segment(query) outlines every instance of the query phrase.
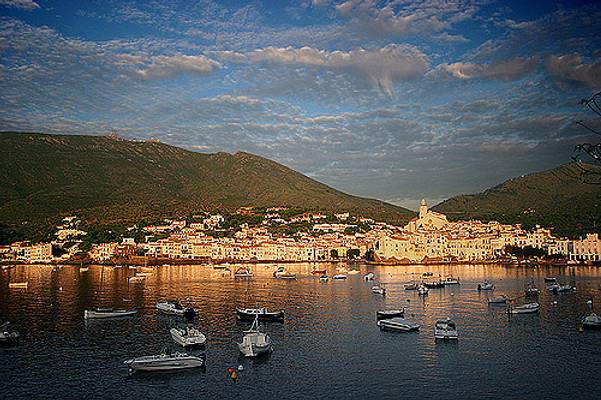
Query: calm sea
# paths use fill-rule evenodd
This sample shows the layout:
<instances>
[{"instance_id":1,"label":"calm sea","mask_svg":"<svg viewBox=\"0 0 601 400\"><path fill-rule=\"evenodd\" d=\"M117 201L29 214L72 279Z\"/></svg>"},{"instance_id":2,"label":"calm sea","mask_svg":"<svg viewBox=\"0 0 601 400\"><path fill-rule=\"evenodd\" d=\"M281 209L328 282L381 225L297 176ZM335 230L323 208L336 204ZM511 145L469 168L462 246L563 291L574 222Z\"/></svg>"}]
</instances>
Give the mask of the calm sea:
<instances>
[{"instance_id":1,"label":"calm sea","mask_svg":"<svg viewBox=\"0 0 601 400\"><path fill-rule=\"evenodd\" d=\"M21 266L0 272L0 322L10 320L23 337L19 346L0 350L0 391L2 399L78 399L82 398L143 399L396 399L407 398L434 399L547 399L552 398L601 399L601 331L578 331L578 320L588 312L587 300L592 299L601 309L601 268L567 268L530 269L483 265L453 266L368 267L388 291L385 298L370 293L372 284L362 281L367 266L356 266L361 272L345 281L322 282L310 274L311 264L285 265L299 276L297 282L272 279L276 265L253 265L254 280L236 280L225 272L204 266L161 266L141 284L127 284L127 276L134 276L135 269L93 266L86 272L67 266L58 271L46 266ZM132 357L179 350L170 338L169 329L184 322L177 318L156 314L155 301L172 298L189 299L200 314L194 322L208 338L206 370L129 377L123 361ZM264 326L274 342L274 352L266 358L252 361L240 358L235 344L249 325L235 321L235 308L259 305L286 311L285 324L272 323ZM487 306L486 300L490 293L478 292L475 286L486 278L497 286L492 295L517 295L531 279L542 289L540 314L509 317L503 308ZM402 334L379 331L374 320L377 309L407 307L406 317L422 325L418 333ZM436 276L460 276L462 285L431 290L426 299L403 289L403 283L416 279L427 270ZM121 320L84 322L83 310L97 307L138 308L139 316ZM460 338L458 343L436 343L432 334L435 320L449 316L457 322ZM577 287L576 293L553 294L544 290L544 276L554 276ZM229 379L227 367L245 366L235 383ZM29 281L28 289L8 289L8 282ZM336 265L327 265L329 274L335 273Z\"/></svg>"}]
</instances>

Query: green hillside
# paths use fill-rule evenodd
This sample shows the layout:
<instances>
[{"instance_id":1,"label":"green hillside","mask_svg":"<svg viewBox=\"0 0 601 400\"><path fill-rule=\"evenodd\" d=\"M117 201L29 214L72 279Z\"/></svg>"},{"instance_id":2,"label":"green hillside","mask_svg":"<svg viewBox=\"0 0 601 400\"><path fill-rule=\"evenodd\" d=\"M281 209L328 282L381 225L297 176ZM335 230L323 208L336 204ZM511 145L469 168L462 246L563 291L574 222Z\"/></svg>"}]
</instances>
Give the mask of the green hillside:
<instances>
[{"instance_id":1,"label":"green hillside","mask_svg":"<svg viewBox=\"0 0 601 400\"><path fill-rule=\"evenodd\" d=\"M379 201L344 194L273 161L248 153L234 153L202 154L159 143L129 141L116 138L94 136L52 135L32 133L0 133L0 223L7 229L32 231L47 226L66 214L74 213L83 218L87 224L129 223L141 220L186 214L193 211L231 210L241 206L274 206L278 205L325 211L348 211L381 220L400 222L408 220L413 213L408 210Z\"/></svg>"},{"instance_id":2,"label":"green hillside","mask_svg":"<svg viewBox=\"0 0 601 400\"><path fill-rule=\"evenodd\" d=\"M432 209L446 214L451 219L466 219L497 220L504 223L522 223L527 227L537 224L554 227L557 235L576 237L587 232L601 232L601 186L582 183L579 178L579 171L574 164L567 164L554 169L511 179L499 185L478 194L456 196L437 205Z\"/></svg>"}]
</instances>

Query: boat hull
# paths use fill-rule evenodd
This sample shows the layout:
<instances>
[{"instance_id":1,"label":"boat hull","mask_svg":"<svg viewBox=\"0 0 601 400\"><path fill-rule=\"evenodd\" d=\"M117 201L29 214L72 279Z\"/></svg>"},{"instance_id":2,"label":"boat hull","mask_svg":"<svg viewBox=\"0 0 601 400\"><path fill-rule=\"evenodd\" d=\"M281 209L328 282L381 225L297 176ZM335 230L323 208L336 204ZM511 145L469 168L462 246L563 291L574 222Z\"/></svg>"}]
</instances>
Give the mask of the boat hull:
<instances>
[{"instance_id":1,"label":"boat hull","mask_svg":"<svg viewBox=\"0 0 601 400\"><path fill-rule=\"evenodd\" d=\"M247 312L243 310L237 309L236 314L238 319L244 321L252 321L258 316L259 321L283 321L285 315L284 311L272 312L265 312L263 313L259 312L257 313Z\"/></svg>"},{"instance_id":2,"label":"boat hull","mask_svg":"<svg viewBox=\"0 0 601 400\"><path fill-rule=\"evenodd\" d=\"M382 320L400 317L404 317L404 310L383 310L381 311L377 311L376 314L376 319L378 320Z\"/></svg>"},{"instance_id":3,"label":"boat hull","mask_svg":"<svg viewBox=\"0 0 601 400\"><path fill-rule=\"evenodd\" d=\"M160 372L175 371L203 367L205 363L203 358L190 356L188 357L179 357L175 358L167 357L164 359L153 358L145 359L146 358L129 360L125 362L128 366L130 372Z\"/></svg>"},{"instance_id":4,"label":"boat hull","mask_svg":"<svg viewBox=\"0 0 601 400\"><path fill-rule=\"evenodd\" d=\"M135 310L108 312L85 310L84 313L84 319L110 319L126 317L132 316L137 314L137 310Z\"/></svg>"},{"instance_id":5,"label":"boat hull","mask_svg":"<svg viewBox=\"0 0 601 400\"><path fill-rule=\"evenodd\" d=\"M378 321L377 325L379 326L381 330L395 332L414 332L419 330L420 325L411 323L404 321L399 323L395 318L388 320L382 320Z\"/></svg>"}]
</instances>

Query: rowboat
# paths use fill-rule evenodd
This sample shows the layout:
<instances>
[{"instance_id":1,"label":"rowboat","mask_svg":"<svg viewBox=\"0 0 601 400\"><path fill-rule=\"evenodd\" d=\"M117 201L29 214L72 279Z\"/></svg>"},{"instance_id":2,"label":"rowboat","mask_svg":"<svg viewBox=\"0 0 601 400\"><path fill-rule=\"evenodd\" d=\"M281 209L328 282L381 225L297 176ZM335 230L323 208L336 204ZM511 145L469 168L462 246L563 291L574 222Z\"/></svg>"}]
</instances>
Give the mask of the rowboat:
<instances>
[{"instance_id":1,"label":"rowboat","mask_svg":"<svg viewBox=\"0 0 601 400\"><path fill-rule=\"evenodd\" d=\"M117 310L110 308L98 308L95 310L84 310L84 319L102 319L117 318L131 316L137 314L137 310L133 309L132 310L118 309Z\"/></svg>"}]
</instances>

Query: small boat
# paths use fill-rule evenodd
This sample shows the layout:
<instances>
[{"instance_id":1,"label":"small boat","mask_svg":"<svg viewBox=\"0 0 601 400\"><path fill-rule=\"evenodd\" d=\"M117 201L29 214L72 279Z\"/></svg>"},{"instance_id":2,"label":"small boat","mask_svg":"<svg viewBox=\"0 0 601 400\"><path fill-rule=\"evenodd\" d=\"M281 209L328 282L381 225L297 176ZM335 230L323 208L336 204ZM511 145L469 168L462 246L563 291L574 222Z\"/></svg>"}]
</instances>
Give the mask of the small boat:
<instances>
[{"instance_id":1,"label":"small boat","mask_svg":"<svg viewBox=\"0 0 601 400\"><path fill-rule=\"evenodd\" d=\"M429 289L426 287L422 285L420 285L417 290L419 296L424 296L428 295Z\"/></svg>"},{"instance_id":2,"label":"small boat","mask_svg":"<svg viewBox=\"0 0 601 400\"><path fill-rule=\"evenodd\" d=\"M445 283L444 281L440 281L436 282L437 281L431 282L425 281L421 284L430 289L442 288L445 287Z\"/></svg>"},{"instance_id":3,"label":"small boat","mask_svg":"<svg viewBox=\"0 0 601 400\"><path fill-rule=\"evenodd\" d=\"M148 272L153 273L155 268L146 266L143 266L139 267L139 269L141 272Z\"/></svg>"},{"instance_id":4,"label":"small boat","mask_svg":"<svg viewBox=\"0 0 601 400\"><path fill-rule=\"evenodd\" d=\"M141 283L145 281L145 276L133 276L128 278L128 283Z\"/></svg>"},{"instance_id":5,"label":"small boat","mask_svg":"<svg viewBox=\"0 0 601 400\"><path fill-rule=\"evenodd\" d=\"M271 349L271 338L265 333L259 331L259 324L258 315L257 315L250 329L246 331L241 343L237 343L240 351L245 357L256 357L268 353Z\"/></svg>"},{"instance_id":6,"label":"small boat","mask_svg":"<svg viewBox=\"0 0 601 400\"><path fill-rule=\"evenodd\" d=\"M376 312L376 319L378 320L389 319L399 317L404 317L405 308L401 309L380 310Z\"/></svg>"},{"instance_id":7,"label":"small boat","mask_svg":"<svg viewBox=\"0 0 601 400\"><path fill-rule=\"evenodd\" d=\"M381 330L385 330L402 332L406 332L419 331L420 325L409 321L401 317L395 317L390 319L383 319L378 321L377 324Z\"/></svg>"},{"instance_id":8,"label":"small boat","mask_svg":"<svg viewBox=\"0 0 601 400\"><path fill-rule=\"evenodd\" d=\"M262 307L259 308L236 309L236 315L239 320L251 321L258 317L259 321L283 321L285 314L283 310L277 311L268 311L266 308Z\"/></svg>"},{"instance_id":9,"label":"small boat","mask_svg":"<svg viewBox=\"0 0 601 400\"><path fill-rule=\"evenodd\" d=\"M319 277L320 282L324 283L327 282L328 282L329 278L327 275L323 275Z\"/></svg>"},{"instance_id":10,"label":"small boat","mask_svg":"<svg viewBox=\"0 0 601 400\"><path fill-rule=\"evenodd\" d=\"M337 274L333 276L333 279L336 280L345 280L347 279L347 275L345 274Z\"/></svg>"},{"instance_id":11,"label":"small boat","mask_svg":"<svg viewBox=\"0 0 601 400\"><path fill-rule=\"evenodd\" d=\"M117 318L131 316L137 314L137 310L134 309L130 310L121 309L105 308L98 308L95 310L84 310L84 319L100 319Z\"/></svg>"},{"instance_id":12,"label":"small boat","mask_svg":"<svg viewBox=\"0 0 601 400\"><path fill-rule=\"evenodd\" d=\"M408 283L404 284L404 289L407 290L418 290L418 289L420 285L416 283L412 282L410 283Z\"/></svg>"},{"instance_id":13,"label":"small boat","mask_svg":"<svg viewBox=\"0 0 601 400\"><path fill-rule=\"evenodd\" d=\"M6 322L0 326L0 346L6 346L6 347L18 344L19 339L21 335L11 327L10 322Z\"/></svg>"},{"instance_id":14,"label":"small boat","mask_svg":"<svg viewBox=\"0 0 601 400\"><path fill-rule=\"evenodd\" d=\"M553 290L553 291L558 293L560 292L564 292L575 291L576 289L576 288L568 284L563 284L559 283Z\"/></svg>"},{"instance_id":15,"label":"small boat","mask_svg":"<svg viewBox=\"0 0 601 400\"><path fill-rule=\"evenodd\" d=\"M319 270L315 269L311 271L311 274L314 275L323 275L327 273L328 272L324 269L325 270Z\"/></svg>"},{"instance_id":16,"label":"small boat","mask_svg":"<svg viewBox=\"0 0 601 400\"><path fill-rule=\"evenodd\" d=\"M206 336L197 329L193 327L188 327L184 328L173 328L169 331L174 342L185 348L186 347L204 346L206 342Z\"/></svg>"},{"instance_id":17,"label":"small boat","mask_svg":"<svg viewBox=\"0 0 601 400\"><path fill-rule=\"evenodd\" d=\"M582 318L582 327L586 329L601 329L601 316L597 315L597 314L593 312L590 314Z\"/></svg>"},{"instance_id":18,"label":"small boat","mask_svg":"<svg viewBox=\"0 0 601 400\"><path fill-rule=\"evenodd\" d=\"M430 271L422 273L422 277L429 277L433 276L433 272L428 272Z\"/></svg>"},{"instance_id":19,"label":"small boat","mask_svg":"<svg viewBox=\"0 0 601 400\"><path fill-rule=\"evenodd\" d=\"M189 307L184 307L180 304L178 300L170 300L163 302L157 302L156 307L161 313L169 315L183 316L187 318L195 318L196 312L193 308Z\"/></svg>"},{"instance_id":20,"label":"small boat","mask_svg":"<svg viewBox=\"0 0 601 400\"><path fill-rule=\"evenodd\" d=\"M553 277L544 277L544 281L549 283L553 283L557 282L557 278Z\"/></svg>"},{"instance_id":21,"label":"small boat","mask_svg":"<svg viewBox=\"0 0 601 400\"><path fill-rule=\"evenodd\" d=\"M534 313L538 312L540 308L540 304L535 302L531 303L525 304L521 306L511 307L509 308L509 312L512 314L517 314Z\"/></svg>"},{"instance_id":22,"label":"small boat","mask_svg":"<svg viewBox=\"0 0 601 400\"><path fill-rule=\"evenodd\" d=\"M435 324L435 339L444 340L458 340L458 334L455 322L448 318L442 320L438 320Z\"/></svg>"},{"instance_id":23,"label":"small boat","mask_svg":"<svg viewBox=\"0 0 601 400\"><path fill-rule=\"evenodd\" d=\"M446 277L444 281L444 284L447 285L451 285L460 284L460 282L459 278L450 277Z\"/></svg>"},{"instance_id":24,"label":"small boat","mask_svg":"<svg viewBox=\"0 0 601 400\"><path fill-rule=\"evenodd\" d=\"M28 282L11 282L13 283L9 283L9 288L22 288L27 289L28 287Z\"/></svg>"},{"instance_id":25,"label":"small boat","mask_svg":"<svg viewBox=\"0 0 601 400\"><path fill-rule=\"evenodd\" d=\"M525 296L537 296L540 294L540 290L536 287L534 283L530 283L526 285L525 290L524 292Z\"/></svg>"},{"instance_id":26,"label":"small boat","mask_svg":"<svg viewBox=\"0 0 601 400\"><path fill-rule=\"evenodd\" d=\"M375 274L372 272L367 273L369 274L364 275L364 280L367 281L373 281L375 278Z\"/></svg>"},{"instance_id":27,"label":"small boat","mask_svg":"<svg viewBox=\"0 0 601 400\"><path fill-rule=\"evenodd\" d=\"M478 284L478 286L477 288L479 291L494 290L494 285L491 283L487 281L483 281L485 282Z\"/></svg>"},{"instance_id":28,"label":"small boat","mask_svg":"<svg viewBox=\"0 0 601 400\"><path fill-rule=\"evenodd\" d=\"M131 374L138 371L151 372L156 372L171 371L194 368L203 367L205 364L205 358L177 352L170 355L164 354L140 357L124 361L124 364L128 366L130 375Z\"/></svg>"},{"instance_id":29,"label":"small boat","mask_svg":"<svg viewBox=\"0 0 601 400\"><path fill-rule=\"evenodd\" d=\"M502 295L497 297L491 298L488 299L488 304L506 304L508 299L508 297L504 295Z\"/></svg>"},{"instance_id":30,"label":"small boat","mask_svg":"<svg viewBox=\"0 0 601 400\"><path fill-rule=\"evenodd\" d=\"M381 287L382 286L373 286L371 290L372 290L372 293L382 295L380 296L385 296L386 292L386 289Z\"/></svg>"},{"instance_id":31,"label":"small boat","mask_svg":"<svg viewBox=\"0 0 601 400\"><path fill-rule=\"evenodd\" d=\"M250 269L244 267L240 267L242 268L237 269L233 276L236 278L249 278L253 277L253 273L250 270Z\"/></svg>"}]
</instances>

